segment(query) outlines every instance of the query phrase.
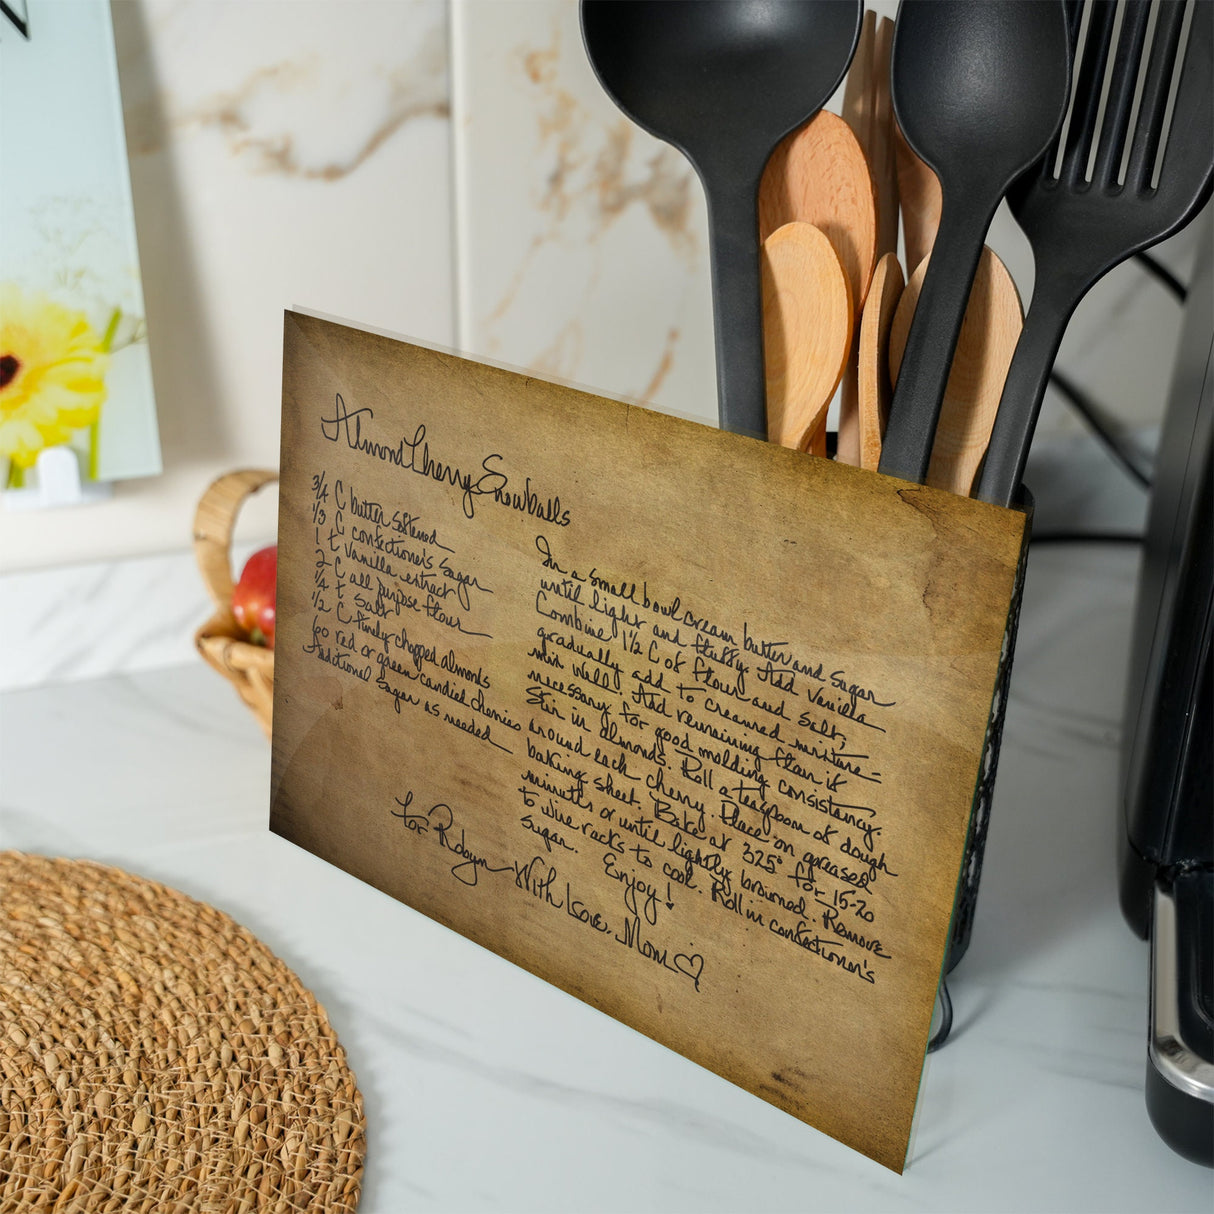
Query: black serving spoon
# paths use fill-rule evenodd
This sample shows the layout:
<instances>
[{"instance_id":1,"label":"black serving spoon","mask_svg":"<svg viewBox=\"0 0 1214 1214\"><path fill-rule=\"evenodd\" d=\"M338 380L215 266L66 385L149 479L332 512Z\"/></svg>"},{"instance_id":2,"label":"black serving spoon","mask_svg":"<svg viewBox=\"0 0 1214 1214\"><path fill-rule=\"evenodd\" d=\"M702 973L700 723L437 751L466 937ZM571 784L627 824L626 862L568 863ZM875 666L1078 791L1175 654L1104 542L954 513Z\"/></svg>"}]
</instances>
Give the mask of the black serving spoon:
<instances>
[{"instance_id":1,"label":"black serving spoon","mask_svg":"<svg viewBox=\"0 0 1214 1214\"><path fill-rule=\"evenodd\" d=\"M1214 6L1206 0L1165 0L1153 9L1150 0L1132 0L1119 11L1113 0L1097 0L1087 12L1076 4L1076 80L1070 118L1055 148L1011 188L1008 205L1032 245L1036 275L1029 310L1008 373L975 496L1000 505L1011 505L1020 485L1044 391L1066 326L1077 304L1098 279L1130 255L1183 228L1210 196L1214 174L1214 98L1210 95L1214 49Z\"/></svg>"},{"instance_id":2,"label":"black serving spoon","mask_svg":"<svg viewBox=\"0 0 1214 1214\"><path fill-rule=\"evenodd\" d=\"M1064 0L902 0L897 17L892 51L891 94L897 121L910 146L939 177L942 195L941 219L904 352L882 449L879 471L908 480L924 482L951 362L978 262L991 219L1012 182L1042 155L1063 121L1069 89L1070 47Z\"/></svg>"},{"instance_id":3,"label":"black serving spoon","mask_svg":"<svg viewBox=\"0 0 1214 1214\"><path fill-rule=\"evenodd\" d=\"M814 115L837 88L851 61L862 21L863 0L581 0L582 33L589 59L602 85L623 111L646 130L678 148L694 165L707 195L712 273L720 424L724 429L757 437L767 436L757 193L763 169L777 142Z\"/></svg>"}]
</instances>

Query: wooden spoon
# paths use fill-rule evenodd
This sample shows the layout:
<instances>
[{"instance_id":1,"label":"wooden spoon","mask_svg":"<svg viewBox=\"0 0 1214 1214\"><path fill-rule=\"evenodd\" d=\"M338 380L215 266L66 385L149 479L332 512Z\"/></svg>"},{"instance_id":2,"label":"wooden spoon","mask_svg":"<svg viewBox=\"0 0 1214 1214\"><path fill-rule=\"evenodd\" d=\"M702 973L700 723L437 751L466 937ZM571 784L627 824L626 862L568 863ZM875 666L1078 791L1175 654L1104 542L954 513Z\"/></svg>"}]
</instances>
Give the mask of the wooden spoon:
<instances>
[{"instance_id":1,"label":"wooden spoon","mask_svg":"<svg viewBox=\"0 0 1214 1214\"><path fill-rule=\"evenodd\" d=\"M867 162L874 187L877 221L876 258L897 250L898 224L898 200L893 122L890 93L890 61L894 24L887 18L879 18L869 9L865 14L857 50L845 81L842 115L855 135Z\"/></svg>"},{"instance_id":2,"label":"wooden spoon","mask_svg":"<svg viewBox=\"0 0 1214 1214\"><path fill-rule=\"evenodd\" d=\"M896 310L904 289L904 276L896 255L892 252L884 255L877 264L861 319L858 346L858 408L860 467L874 471L878 470L882 441L887 420L892 387L889 359L890 334Z\"/></svg>"},{"instance_id":3,"label":"wooden spoon","mask_svg":"<svg viewBox=\"0 0 1214 1214\"><path fill-rule=\"evenodd\" d=\"M850 284L828 237L813 225L794 221L777 229L763 242L762 283L767 391L768 440L801 450L813 443L843 372L852 340L853 308Z\"/></svg>"},{"instance_id":4,"label":"wooden spoon","mask_svg":"<svg viewBox=\"0 0 1214 1214\"><path fill-rule=\"evenodd\" d=\"M875 254L878 258L897 251L898 225L898 198L894 146L894 128L890 92L890 61L894 23L867 10L856 53L846 79L842 115L852 129L865 156L873 183L877 220ZM859 340L860 320L857 316L855 340L840 392L836 459L854 465L863 465L859 392L860 362Z\"/></svg>"},{"instance_id":5,"label":"wooden spoon","mask_svg":"<svg viewBox=\"0 0 1214 1214\"><path fill-rule=\"evenodd\" d=\"M1023 311L1017 287L1000 258L984 246L970 294L951 367L932 450L926 483L968 497L988 444L1007 372L1022 329ZM914 313L928 266L927 260L915 270L898 303L889 337L889 365L896 383Z\"/></svg>"},{"instance_id":6,"label":"wooden spoon","mask_svg":"<svg viewBox=\"0 0 1214 1214\"><path fill-rule=\"evenodd\" d=\"M823 110L809 122L781 141L772 153L761 178L759 196L760 239L765 240L780 227L794 221L811 223L827 236L847 274L857 313L862 306L876 259L876 204L872 181L864 154L850 127L840 116Z\"/></svg>"}]
</instances>

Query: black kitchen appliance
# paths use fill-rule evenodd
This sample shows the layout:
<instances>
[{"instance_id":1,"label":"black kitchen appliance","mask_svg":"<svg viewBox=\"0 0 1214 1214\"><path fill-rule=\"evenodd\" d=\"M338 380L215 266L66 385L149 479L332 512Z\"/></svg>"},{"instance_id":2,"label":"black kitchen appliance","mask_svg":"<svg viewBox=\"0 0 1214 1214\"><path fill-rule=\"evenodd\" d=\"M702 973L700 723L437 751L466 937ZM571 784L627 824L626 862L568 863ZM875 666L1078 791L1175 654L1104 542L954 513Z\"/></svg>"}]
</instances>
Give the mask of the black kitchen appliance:
<instances>
[{"instance_id":1,"label":"black kitchen appliance","mask_svg":"<svg viewBox=\"0 0 1214 1214\"><path fill-rule=\"evenodd\" d=\"M1135 932L1151 941L1150 1016L1146 1094L1148 1113L1160 1135L1183 1156L1214 1166L1214 800L1211 781L1212 721L1211 643L1214 617L1214 222L1207 209L1161 436L1149 514L1133 636L1123 748L1123 812L1119 835L1122 910Z\"/></svg>"}]
</instances>

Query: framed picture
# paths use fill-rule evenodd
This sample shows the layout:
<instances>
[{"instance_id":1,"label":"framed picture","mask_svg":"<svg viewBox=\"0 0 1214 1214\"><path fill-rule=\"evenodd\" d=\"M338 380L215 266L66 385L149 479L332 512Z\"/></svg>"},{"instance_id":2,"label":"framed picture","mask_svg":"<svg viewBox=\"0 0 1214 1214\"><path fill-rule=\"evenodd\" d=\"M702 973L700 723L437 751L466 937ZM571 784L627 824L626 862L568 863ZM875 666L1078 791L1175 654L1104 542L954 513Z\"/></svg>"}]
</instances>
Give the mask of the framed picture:
<instances>
[{"instance_id":1,"label":"framed picture","mask_svg":"<svg viewBox=\"0 0 1214 1214\"><path fill-rule=\"evenodd\" d=\"M0 140L5 161L0 193L0 488L36 488L46 453L73 453L81 482L149 476L162 468L111 14L107 0L4 0L0 7Z\"/></svg>"}]
</instances>

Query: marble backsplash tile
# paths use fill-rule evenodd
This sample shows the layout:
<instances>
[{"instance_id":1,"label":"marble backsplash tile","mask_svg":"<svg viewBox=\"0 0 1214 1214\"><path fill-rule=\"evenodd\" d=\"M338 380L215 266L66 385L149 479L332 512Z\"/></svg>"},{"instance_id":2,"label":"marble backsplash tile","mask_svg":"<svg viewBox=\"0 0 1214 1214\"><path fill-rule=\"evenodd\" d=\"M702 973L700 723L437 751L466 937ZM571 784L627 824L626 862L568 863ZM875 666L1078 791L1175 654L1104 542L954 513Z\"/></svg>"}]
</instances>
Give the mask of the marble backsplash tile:
<instances>
[{"instance_id":1,"label":"marble backsplash tile","mask_svg":"<svg viewBox=\"0 0 1214 1214\"><path fill-rule=\"evenodd\" d=\"M445 119L449 113L445 11L441 0L409 0L395 4L336 5L305 0L290 5L210 2L206 4L180 3L149 7L149 35L157 50L157 77L172 80L171 88L158 96L128 94L128 139L138 155L158 150L166 141L188 132L208 132L251 172L334 182L350 175L410 120L426 116Z\"/></svg>"},{"instance_id":2,"label":"marble backsplash tile","mask_svg":"<svg viewBox=\"0 0 1214 1214\"><path fill-rule=\"evenodd\" d=\"M582 48L577 4L522 0L502 5L476 0L453 0L453 93L460 346L471 353L715 423L716 409L705 202L696 176L681 153L646 134L623 116L598 85Z\"/></svg>"},{"instance_id":3,"label":"marble backsplash tile","mask_svg":"<svg viewBox=\"0 0 1214 1214\"><path fill-rule=\"evenodd\" d=\"M201 660L194 649L193 634L213 612L191 553L179 552L32 570L0 579L0 693L55 682L92 678L119 672L154 669ZM236 549L237 566L249 553L249 544Z\"/></svg>"}]
</instances>

